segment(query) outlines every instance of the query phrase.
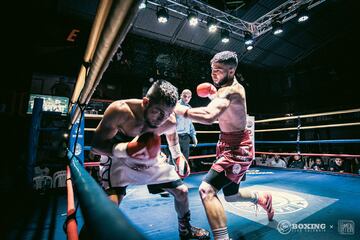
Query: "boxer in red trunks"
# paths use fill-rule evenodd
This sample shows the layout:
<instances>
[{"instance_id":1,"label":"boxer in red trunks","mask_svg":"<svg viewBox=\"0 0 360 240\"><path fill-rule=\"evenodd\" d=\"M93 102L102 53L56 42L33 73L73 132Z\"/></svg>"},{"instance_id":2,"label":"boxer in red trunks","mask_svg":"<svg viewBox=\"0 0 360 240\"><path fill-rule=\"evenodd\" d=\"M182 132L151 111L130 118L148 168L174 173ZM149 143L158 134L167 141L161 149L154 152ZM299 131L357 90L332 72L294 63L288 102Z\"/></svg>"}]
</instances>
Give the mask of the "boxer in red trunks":
<instances>
[{"instance_id":1,"label":"boxer in red trunks","mask_svg":"<svg viewBox=\"0 0 360 240\"><path fill-rule=\"evenodd\" d=\"M211 74L213 82L215 86L209 83L202 83L197 88L197 92L200 97L209 97L212 101L205 107L192 108L190 109L178 104L175 109L175 113L204 124L211 124L218 120L221 132L216 150L217 159L203 180L199 188L199 192L213 233L214 239L229 240L225 211L217 195L218 191L222 189L225 197L225 201L232 202L249 201L259 205L264 208L270 221L273 219L274 213L272 206L272 197L269 193L261 192L252 192L239 189L240 182L253 159L254 151L249 133L246 129L246 118L247 114L246 103L245 88L236 80L235 73L238 62L236 53L228 51L224 51L216 54L211 61Z\"/></svg>"}]
</instances>

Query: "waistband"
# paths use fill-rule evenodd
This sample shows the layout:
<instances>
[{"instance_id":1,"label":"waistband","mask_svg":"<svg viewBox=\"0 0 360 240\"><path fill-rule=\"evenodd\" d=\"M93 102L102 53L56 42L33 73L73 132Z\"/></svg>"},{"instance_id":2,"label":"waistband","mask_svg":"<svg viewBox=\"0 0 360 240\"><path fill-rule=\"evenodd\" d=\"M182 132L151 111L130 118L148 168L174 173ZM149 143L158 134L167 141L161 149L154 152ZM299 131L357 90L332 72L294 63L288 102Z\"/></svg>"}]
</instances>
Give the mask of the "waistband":
<instances>
[{"instance_id":1,"label":"waistband","mask_svg":"<svg viewBox=\"0 0 360 240\"><path fill-rule=\"evenodd\" d=\"M224 142L234 143L244 141L250 139L250 131L248 130L242 130L244 131L226 132L221 132L219 136L219 141Z\"/></svg>"}]
</instances>

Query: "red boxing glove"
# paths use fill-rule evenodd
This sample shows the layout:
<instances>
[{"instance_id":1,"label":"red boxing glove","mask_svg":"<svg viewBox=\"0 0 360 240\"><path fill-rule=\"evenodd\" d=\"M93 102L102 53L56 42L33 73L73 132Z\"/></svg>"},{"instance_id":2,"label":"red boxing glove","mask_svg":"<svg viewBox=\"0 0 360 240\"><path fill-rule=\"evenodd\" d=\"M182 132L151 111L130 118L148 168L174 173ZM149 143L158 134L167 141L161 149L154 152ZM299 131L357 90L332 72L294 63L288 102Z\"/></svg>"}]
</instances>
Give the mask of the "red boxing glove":
<instances>
[{"instance_id":1,"label":"red boxing glove","mask_svg":"<svg viewBox=\"0 0 360 240\"><path fill-rule=\"evenodd\" d=\"M144 160L153 159L157 157L160 151L161 144L161 140L160 136L157 135L149 132L149 133L142 134L137 140L129 142L127 145L126 151L129 156L136 159L140 159Z\"/></svg>"},{"instance_id":2,"label":"red boxing glove","mask_svg":"<svg viewBox=\"0 0 360 240\"><path fill-rule=\"evenodd\" d=\"M186 158L182 155L180 155L176 160L175 162L176 166L176 171L178 174L180 178L184 178L190 175L190 170L191 170L188 162Z\"/></svg>"},{"instance_id":3,"label":"red boxing glove","mask_svg":"<svg viewBox=\"0 0 360 240\"><path fill-rule=\"evenodd\" d=\"M211 84L206 82L207 83L202 83L197 86L197 95L200 97L204 98L209 97L217 93L217 90L214 85Z\"/></svg>"}]
</instances>

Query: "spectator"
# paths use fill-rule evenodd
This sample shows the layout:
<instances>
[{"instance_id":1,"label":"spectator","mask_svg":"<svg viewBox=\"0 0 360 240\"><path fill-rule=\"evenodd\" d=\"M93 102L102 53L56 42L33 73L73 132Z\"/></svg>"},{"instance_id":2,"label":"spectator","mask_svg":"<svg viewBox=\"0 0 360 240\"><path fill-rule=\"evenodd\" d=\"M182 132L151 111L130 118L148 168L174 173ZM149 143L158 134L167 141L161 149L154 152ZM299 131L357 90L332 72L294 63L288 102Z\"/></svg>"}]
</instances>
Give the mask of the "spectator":
<instances>
[{"instance_id":1,"label":"spectator","mask_svg":"<svg viewBox=\"0 0 360 240\"><path fill-rule=\"evenodd\" d=\"M324 163L320 157L317 157L311 166L311 169L317 171L325 171L326 169Z\"/></svg>"},{"instance_id":2,"label":"spectator","mask_svg":"<svg viewBox=\"0 0 360 240\"><path fill-rule=\"evenodd\" d=\"M336 157L334 161L330 163L329 170L333 172L339 172L341 173L346 172L345 166L344 164L344 160L342 158L338 157Z\"/></svg>"},{"instance_id":3,"label":"spectator","mask_svg":"<svg viewBox=\"0 0 360 240\"><path fill-rule=\"evenodd\" d=\"M261 156L259 157L255 157L255 165L258 166L269 166L269 165L267 161L267 155L265 154L261 154Z\"/></svg>"},{"instance_id":4,"label":"spectator","mask_svg":"<svg viewBox=\"0 0 360 240\"><path fill-rule=\"evenodd\" d=\"M295 154L292 158L291 157L289 161L290 163L288 164L288 168L291 168L304 169L305 165L305 162L304 162L299 154L296 155Z\"/></svg>"},{"instance_id":5,"label":"spectator","mask_svg":"<svg viewBox=\"0 0 360 240\"><path fill-rule=\"evenodd\" d=\"M273 160L270 163L270 165L271 167L286 168L286 163L282 158L281 159L279 155L275 155Z\"/></svg>"}]
</instances>

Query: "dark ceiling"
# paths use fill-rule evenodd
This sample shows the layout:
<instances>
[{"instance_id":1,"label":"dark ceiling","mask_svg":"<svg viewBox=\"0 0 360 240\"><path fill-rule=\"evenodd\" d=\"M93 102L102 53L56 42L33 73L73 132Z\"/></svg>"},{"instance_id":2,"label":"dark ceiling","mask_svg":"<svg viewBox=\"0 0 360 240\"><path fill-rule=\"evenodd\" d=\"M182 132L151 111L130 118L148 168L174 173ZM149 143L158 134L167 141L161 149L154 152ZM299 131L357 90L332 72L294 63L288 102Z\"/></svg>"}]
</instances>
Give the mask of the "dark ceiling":
<instances>
[{"instance_id":1,"label":"dark ceiling","mask_svg":"<svg viewBox=\"0 0 360 240\"><path fill-rule=\"evenodd\" d=\"M285 23L284 32L281 36L275 36L269 31L256 39L254 49L250 51L245 50L243 38L232 33L230 42L226 44L221 42L219 34L212 35L207 32L206 25L202 23L195 28L189 27L185 17L171 12L169 22L164 25L158 23L156 17L156 6L150 5L145 9L140 11L134 23L130 33L195 50L211 54L224 50L232 50L238 52L241 62L256 67L269 69L290 67L301 62L314 52L334 42L351 37L355 27L355 1L326 0L310 10L311 17L308 22L301 24L297 23L295 18ZM74 67L81 62L91 25L96 13L97 0L88 1L82 0L73 1L69 0L38 1L34 7L38 13L33 26L39 37L35 39L34 46L35 57L39 64L54 70L62 71L62 66L55 66L57 61L66 59L66 64L70 67ZM209 3L242 19L250 22L254 21L286 1L281 0L275 1L265 0L257 1L240 1L243 5L238 5L237 9L223 1L209 1ZM79 30L74 42L65 40L73 29Z\"/></svg>"},{"instance_id":2,"label":"dark ceiling","mask_svg":"<svg viewBox=\"0 0 360 240\"><path fill-rule=\"evenodd\" d=\"M317 49L345 35L349 35L354 28L355 16L355 1L337 1L327 0L310 9L311 17L309 21L301 24L297 23L296 17L284 24L284 33L280 36L274 36L270 31L262 35L256 39L255 48L251 51L247 51L244 46L244 40L239 36L231 33L231 39L229 43L225 44L220 41L220 34L209 34L205 24L200 24L195 28L189 26L185 17L175 13L170 12L169 24L163 25L157 23L156 14L156 8L151 5L144 11L140 12L133 26L132 32L138 34L163 41L206 52L213 54L219 51L226 50L230 50L238 52L241 56L241 62L251 65L263 68L286 67L296 64ZM253 22L270 11L286 1L258 0L260 1L249 1L237 10L229 12L241 19L249 22ZM219 0L217 6L221 6L220 2L227 2Z\"/></svg>"}]
</instances>

